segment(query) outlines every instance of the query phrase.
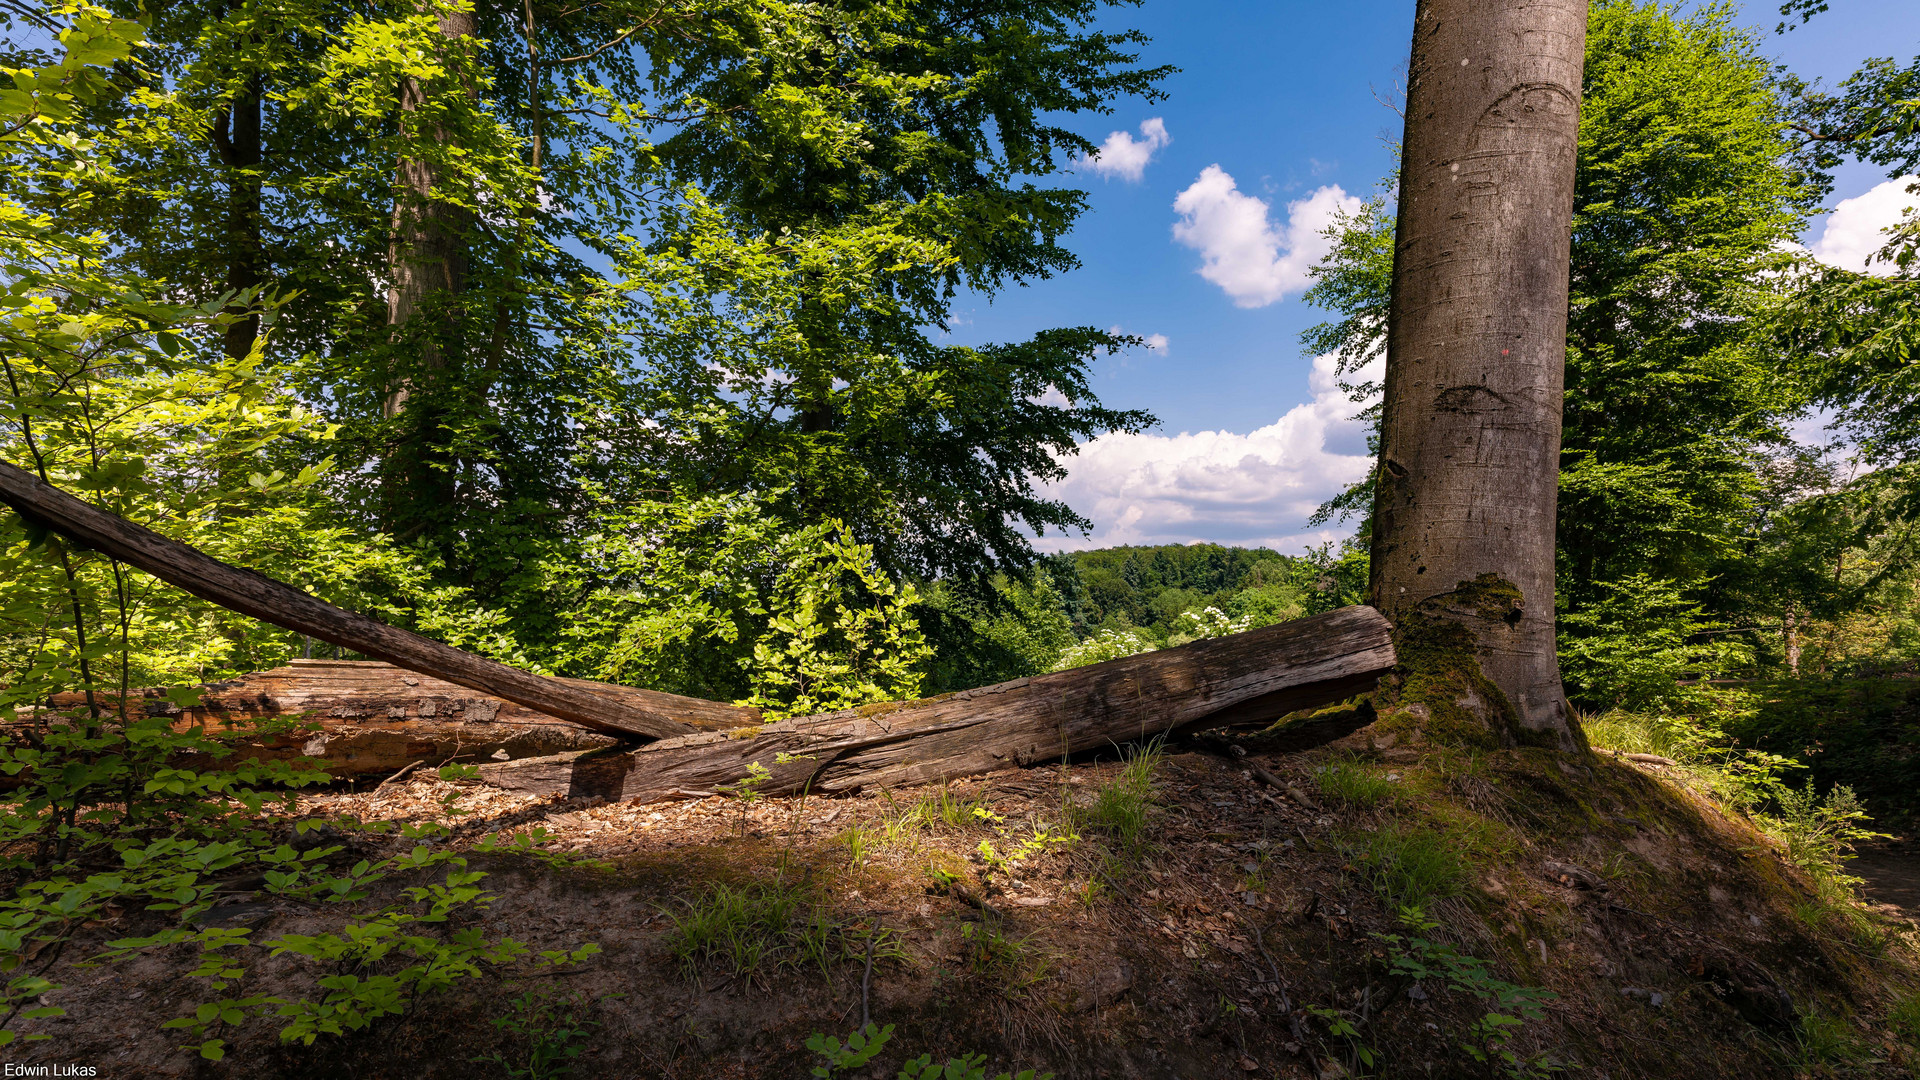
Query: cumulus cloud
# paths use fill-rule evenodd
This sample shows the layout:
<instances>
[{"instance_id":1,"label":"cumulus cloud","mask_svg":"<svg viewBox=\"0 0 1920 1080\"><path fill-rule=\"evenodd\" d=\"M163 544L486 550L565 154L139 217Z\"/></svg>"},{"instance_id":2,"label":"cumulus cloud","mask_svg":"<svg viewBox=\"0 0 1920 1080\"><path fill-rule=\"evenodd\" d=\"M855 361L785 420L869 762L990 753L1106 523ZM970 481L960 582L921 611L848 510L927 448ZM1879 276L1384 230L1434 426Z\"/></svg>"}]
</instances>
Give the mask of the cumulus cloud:
<instances>
[{"instance_id":1,"label":"cumulus cloud","mask_svg":"<svg viewBox=\"0 0 1920 1080\"><path fill-rule=\"evenodd\" d=\"M1245 435L1215 430L1175 435L1111 434L1082 445L1077 456L1066 461L1070 475L1049 490L1096 523L1089 538L1045 538L1039 546L1053 550L1129 544L1213 542L1297 551L1343 534L1343 529L1310 530L1306 524L1316 508L1367 472L1366 426L1354 418L1365 406L1352 402L1338 386L1333 356L1315 358L1309 382L1313 400L1297 405L1273 423ZM1359 376L1378 380L1378 369Z\"/></svg>"},{"instance_id":2,"label":"cumulus cloud","mask_svg":"<svg viewBox=\"0 0 1920 1080\"><path fill-rule=\"evenodd\" d=\"M1288 204L1286 222L1271 222L1269 203L1239 191L1234 178L1217 165L1209 165L1172 205L1181 218L1172 228L1175 240L1202 253L1201 277L1221 287L1238 306L1249 308L1266 306L1293 292L1304 291L1310 282L1308 271L1331 251L1332 241L1321 234L1339 212L1356 213L1362 202L1336 186L1322 186L1306 197Z\"/></svg>"},{"instance_id":3,"label":"cumulus cloud","mask_svg":"<svg viewBox=\"0 0 1920 1080\"><path fill-rule=\"evenodd\" d=\"M1141 345L1150 352L1165 355L1169 352L1170 340L1167 335L1160 333L1153 333L1142 335L1133 335L1140 338ZM1114 335L1125 335L1129 333L1118 323L1106 329L1108 333Z\"/></svg>"},{"instance_id":4,"label":"cumulus cloud","mask_svg":"<svg viewBox=\"0 0 1920 1080\"><path fill-rule=\"evenodd\" d=\"M1162 117L1145 120L1139 127L1141 137L1137 141L1130 132L1112 131L1092 157L1077 159L1078 167L1089 169L1108 179L1118 176L1130 182L1139 182L1154 154L1172 142Z\"/></svg>"},{"instance_id":5,"label":"cumulus cloud","mask_svg":"<svg viewBox=\"0 0 1920 1080\"><path fill-rule=\"evenodd\" d=\"M1900 222L1909 208L1920 206L1920 195L1909 191L1909 187L1920 183L1920 177L1907 176L1884 182L1857 197L1841 201L1827 219L1822 235L1811 247L1812 254L1822 262L1844 269L1889 275L1894 270L1889 263L1867 261L1887 243L1886 229Z\"/></svg>"}]
</instances>

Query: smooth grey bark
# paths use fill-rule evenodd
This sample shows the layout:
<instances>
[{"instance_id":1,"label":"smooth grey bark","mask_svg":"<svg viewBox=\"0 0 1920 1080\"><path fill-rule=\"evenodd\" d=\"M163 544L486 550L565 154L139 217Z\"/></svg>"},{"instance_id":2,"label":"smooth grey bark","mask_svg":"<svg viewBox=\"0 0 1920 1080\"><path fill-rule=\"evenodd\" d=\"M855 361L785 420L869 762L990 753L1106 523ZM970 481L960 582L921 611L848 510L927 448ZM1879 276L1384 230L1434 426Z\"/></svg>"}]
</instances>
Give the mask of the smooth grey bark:
<instances>
[{"instance_id":1,"label":"smooth grey bark","mask_svg":"<svg viewBox=\"0 0 1920 1080\"><path fill-rule=\"evenodd\" d=\"M465 290L468 270L468 232L474 223L468 209L443 197L438 191L444 179L429 159L403 158L397 165L398 192L391 223L389 261L388 326L399 328L411 322L427 300L437 294L457 297ZM466 47L477 32L474 12L441 9L438 15L439 29L451 50ZM410 78L401 82L399 103L402 112L417 112L429 103L429 88ZM405 378L396 378L388 390L383 410L389 419L405 411L413 388ZM442 367L445 360L438 345L429 342L422 357L423 367ZM446 143L451 134L436 125L430 135L436 142Z\"/></svg>"},{"instance_id":2,"label":"smooth grey bark","mask_svg":"<svg viewBox=\"0 0 1920 1080\"><path fill-rule=\"evenodd\" d=\"M1470 633L1481 674L1505 695L1511 711L1486 702L1487 719L1505 722L1502 737L1575 749L1582 744L1566 703L1555 651L1554 586L1555 527L1577 134L1588 9L1587 0L1419 0L1410 58L1371 568L1373 605L1403 630L1413 615L1453 623Z\"/></svg>"}]
</instances>

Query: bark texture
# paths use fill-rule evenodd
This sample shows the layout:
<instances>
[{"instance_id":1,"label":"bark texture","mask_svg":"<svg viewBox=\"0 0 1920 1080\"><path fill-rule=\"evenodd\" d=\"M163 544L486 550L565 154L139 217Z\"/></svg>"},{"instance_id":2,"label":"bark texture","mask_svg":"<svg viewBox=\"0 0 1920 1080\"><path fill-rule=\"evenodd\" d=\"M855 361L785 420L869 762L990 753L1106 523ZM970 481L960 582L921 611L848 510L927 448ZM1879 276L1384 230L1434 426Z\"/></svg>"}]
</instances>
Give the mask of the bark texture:
<instances>
[{"instance_id":1,"label":"bark texture","mask_svg":"<svg viewBox=\"0 0 1920 1080\"><path fill-rule=\"evenodd\" d=\"M214 730L269 719L303 718L319 726L318 731L240 746L239 756L260 759L319 757L336 778L388 777L412 762L439 764L455 759L467 763L552 756L621 745L621 740L507 700L381 662L296 658L287 666L203 686L198 707L175 706L161 689L135 690L130 696L130 715L169 716L177 729L198 725ZM698 730L724 730L761 723L756 709L583 680L560 681L614 701L675 715ZM80 694L66 692L47 704L65 712L85 705ZM118 701L109 694L107 708L112 715L121 715Z\"/></svg>"},{"instance_id":2,"label":"bark texture","mask_svg":"<svg viewBox=\"0 0 1920 1080\"><path fill-rule=\"evenodd\" d=\"M1581 743L1566 704L1555 652L1554 587L1555 525L1569 278L1570 228L1587 11L1587 0L1419 0L1410 61L1371 569L1373 604L1396 625L1405 655L1411 632L1422 649L1453 648L1478 667L1456 689L1499 738L1576 749Z\"/></svg>"},{"instance_id":3,"label":"bark texture","mask_svg":"<svg viewBox=\"0 0 1920 1080\"><path fill-rule=\"evenodd\" d=\"M468 264L468 234L473 225L472 215L463 205L446 199L440 190L445 181L431 160L416 157L402 159L397 166L396 186L399 194L392 214L389 260L388 326L406 327L433 296L458 297L466 288ZM463 48L476 32L474 12L442 9L438 16L440 31L451 49ZM429 89L410 77L400 85L400 109L406 113L418 113L429 104ZM389 388L384 410L390 419L404 411L412 394L411 382L399 377ZM421 367L442 367L446 358L437 343L429 341L422 346ZM430 125L424 135L437 143L445 144L451 135L440 125Z\"/></svg>"},{"instance_id":4,"label":"bark texture","mask_svg":"<svg viewBox=\"0 0 1920 1080\"><path fill-rule=\"evenodd\" d=\"M541 793L648 801L709 794L749 777L752 765L767 770L760 793L841 793L874 786L912 785L1058 760L1067 755L1151 737L1225 726L1265 724L1298 709L1315 708L1370 690L1395 664L1389 624L1371 608L1353 607L1264 629L921 701L883 704L726 732L685 736L629 750L601 751L481 766L484 778L498 786Z\"/></svg>"},{"instance_id":5,"label":"bark texture","mask_svg":"<svg viewBox=\"0 0 1920 1080\"><path fill-rule=\"evenodd\" d=\"M225 287L236 293L257 289L268 281L261 233L264 148L262 119L264 93L262 79L254 75L212 126L211 136L220 164L224 166L228 187L226 246L228 261ZM256 313L229 325L223 335L223 350L228 359L243 360L251 353L262 326Z\"/></svg>"},{"instance_id":6,"label":"bark texture","mask_svg":"<svg viewBox=\"0 0 1920 1080\"><path fill-rule=\"evenodd\" d=\"M684 734L693 729L672 713L641 703L611 699L569 682L543 677L486 659L335 606L261 574L236 568L64 493L12 465L0 461L0 499L22 515L79 544L101 552L230 610L564 719L619 737L661 738ZM660 695L679 703L693 700Z\"/></svg>"}]
</instances>

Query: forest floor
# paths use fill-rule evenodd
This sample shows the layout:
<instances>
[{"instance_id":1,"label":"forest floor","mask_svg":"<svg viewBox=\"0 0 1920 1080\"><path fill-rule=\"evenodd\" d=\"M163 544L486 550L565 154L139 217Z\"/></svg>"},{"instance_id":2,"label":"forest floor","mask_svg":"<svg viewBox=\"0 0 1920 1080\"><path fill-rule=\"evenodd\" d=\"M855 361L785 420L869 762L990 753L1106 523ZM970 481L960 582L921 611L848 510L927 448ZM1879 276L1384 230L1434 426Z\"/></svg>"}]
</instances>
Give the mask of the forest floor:
<instances>
[{"instance_id":1,"label":"forest floor","mask_svg":"<svg viewBox=\"0 0 1920 1080\"><path fill-rule=\"evenodd\" d=\"M285 1045L271 1016L227 1028L227 1059L205 1062L162 1024L212 998L190 946L87 967L108 941L159 929L158 917L132 912L84 931L51 974L65 1016L16 1024L54 1037L5 1050L9 1063L93 1066L93 1077L534 1077L544 1054L584 1077L799 1078L822 1060L804 1045L813 1033L847 1036L865 1016L895 1028L891 1045L860 1076L893 1076L907 1057L986 1053L992 1069L1032 1067L1064 1077L1263 1077L1572 1075L1602 1077L1912 1076L1917 1062L1915 926L1898 912L1826 896L1764 838L1656 766L1600 757L1575 767L1539 751L1468 752L1381 745L1364 730L1329 747L1290 755L1178 746L1152 764L1099 761L1012 771L964 783L830 799L724 799L644 805L544 799L434 778L302 799L305 815L449 824L455 847L506 832L544 828L543 855L472 855L493 903L453 926L552 950L597 942L600 954L554 971L518 962L467 980L356 1032ZM325 969L262 946L276 938L340 927L341 912L239 895L212 917L252 933L244 992L313 996ZM372 857L407 843L375 836L354 840L340 858ZM1891 855L1859 862L1860 871L1913 863ZM1913 885L1873 876L1889 900Z\"/></svg>"},{"instance_id":2,"label":"forest floor","mask_svg":"<svg viewBox=\"0 0 1920 1080\"><path fill-rule=\"evenodd\" d=\"M1896 909L1905 917L1920 920L1920 843L1905 837L1889 841L1862 845L1847 867L1848 872L1863 879L1862 894L1867 901Z\"/></svg>"}]
</instances>

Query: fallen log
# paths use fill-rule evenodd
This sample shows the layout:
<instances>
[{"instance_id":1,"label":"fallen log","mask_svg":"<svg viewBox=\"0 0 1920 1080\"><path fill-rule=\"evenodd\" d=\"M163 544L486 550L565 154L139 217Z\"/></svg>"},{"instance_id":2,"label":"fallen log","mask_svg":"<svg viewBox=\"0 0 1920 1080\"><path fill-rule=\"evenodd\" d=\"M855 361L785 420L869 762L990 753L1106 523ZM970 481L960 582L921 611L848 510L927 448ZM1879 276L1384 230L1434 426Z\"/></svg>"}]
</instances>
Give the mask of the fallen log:
<instances>
[{"instance_id":1,"label":"fallen log","mask_svg":"<svg viewBox=\"0 0 1920 1080\"><path fill-rule=\"evenodd\" d=\"M198 705L175 706L162 689L134 690L127 705L131 715L168 716L178 730L197 725L212 731L243 729L261 720L303 718L319 728L291 736L240 743L235 756L250 759L322 758L335 778L386 777L413 763L433 764L541 757L621 745L620 740L519 704L380 662L296 658L287 666L202 686ZM570 679L559 681L635 707L669 711L699 730L723 730L760 723L759 710L597 682ZM47 704L63 713L85 706L83 695L63 692ZM118 697L108 692L103 698L107 712L120 715Z\"/></svg>"},{"instance_id":2,"label":"fallen log","mask_svg":"<svg viewBox=\"0 0 1920 1080\"><path fill-rule=\"evenodd\" d=\"M1112 744L1215 727L1258 724L1367 691L1395 663L1388 623L1372 608L1356 607L1242 634L922 701L885 703L762 726L732 707L644 691L532 675L340 609L282 583L224 563L65 494L0 461L0 499L28 520L230 609L560 719L615 738L658 737L652 745L576 749L483 767L487 779L503 788L645 801L713 791L748 778L764 793L852 791L870 785L913 784L1030 764ZM440 720L438 700L403 675L411 701L435 700L433 717L389 704L387 721ZM428 740L422 745L367 754L396 768L445 748ZM456 748L465 748L465 705L451 728ZM520 750L544 748L523 738ZM260 752L290 752L289 747L263 747ZM727 731L696 731L746 722Z\"/></svg>"},{"instance_id":3,"label":"fallen log","mask_svg":"<svg viewBox=\"0 0 1920 1080\"><path fill-rule=\"evenodd\" d=\"M876 786L912 785L1034 764L1109 745L1218 727L1264 724L1297 710L1324 706L1370 689L1395 663L1388 622L1370 607L1353 607L1249 632L921 701L882 704L730 731L684 736L642 746L580 752L481 766L482 779L501 787L542 794L648 801L713 793L765 769L758 792L832 794Z\"/></svg>"},{"instance_id":4,"label":"fallen log","mask_svg":"<svg viewBox=\"0 0 1920 1080\"><path fill-rule=\"evenodd\" d=\"M664 738L695 731L671 706L614 699L572 683L543 677L474 655L338 607L256 572L237 568L82 501L9 464L0 461L0 498L24 519L234 611L428 675L623 738Z\"/></svg>"}]
</instances>

